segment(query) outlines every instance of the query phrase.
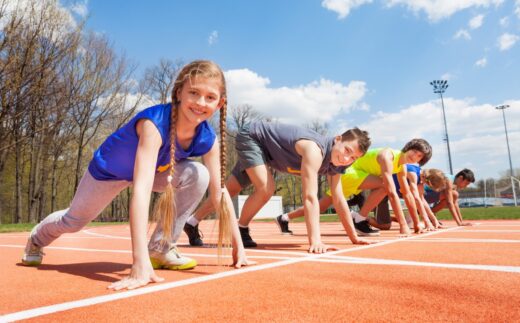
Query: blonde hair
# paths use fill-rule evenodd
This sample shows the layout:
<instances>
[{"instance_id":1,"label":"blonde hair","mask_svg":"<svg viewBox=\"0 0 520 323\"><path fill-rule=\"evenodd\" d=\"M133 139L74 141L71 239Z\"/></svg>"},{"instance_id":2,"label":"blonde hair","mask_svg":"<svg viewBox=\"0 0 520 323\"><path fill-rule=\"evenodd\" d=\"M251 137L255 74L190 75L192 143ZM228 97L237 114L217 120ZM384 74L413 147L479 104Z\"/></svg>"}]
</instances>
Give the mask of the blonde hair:
<instances>
[{"instance_id":1,"label":"blonde hair","mask_svg":"<svg viewBox=\"0 0 520 323\"><path fill-rule=\"evenodd\" d=\"M422 172L424 174L424 178L425 180L431 188L435 191L440 191L444 189L445 189L446 185L447 178L446 177L442 171L438 169L423 169Z\"/></svg>"},{"instance_id":2,"label":"blonde hair","mask_svg":"<svg viewBox=\"0 0 520 323\"><path fill-rule=\"evenodd\" d=\"M170 131L170 158L168 182L166 189L161 195L152 215L157 221L163 232L162 243L167 243L171 242L172 236L172 232L176 217L175 192L171 181L175 175L174 171L175 163L176 126L178 118L178 110L180 103L178 96L183 86L187 81L191 82L194 78L199 77L209 79L219 79L221 84L220 89L221 94L220 96L224 101L223 105L220 110L220 149L221 185L222 191L220 207L218 211L219 223L219 227L218 250L220 255L223 245L227 246L231 244L231 227L229 219L230 211L227 207L225 192L226 160L226 123L227 97L225 80L223 72L218 65L213 62L205 60L196 60L183 67L175 81L172 93L172 101Z\"/></svg>"}]
</instances>

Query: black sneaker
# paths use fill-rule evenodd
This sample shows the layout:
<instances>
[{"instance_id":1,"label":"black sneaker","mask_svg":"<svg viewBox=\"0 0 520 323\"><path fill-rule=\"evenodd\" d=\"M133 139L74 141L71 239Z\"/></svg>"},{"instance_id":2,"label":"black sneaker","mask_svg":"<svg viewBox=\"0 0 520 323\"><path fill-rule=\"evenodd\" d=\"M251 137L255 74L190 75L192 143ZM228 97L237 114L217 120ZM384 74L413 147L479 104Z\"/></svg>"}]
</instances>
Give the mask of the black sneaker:
<instances>
[{"instance_id":1,"label":"black sneaker","mask_svg":"<svg viewBox=\"0 0 520 323\"><path fill-rule=\"evenodd\" d=\"M245 248L252 248L257 247L257 243L252 239L249 233L249 229L248 227L244 228L243 227L239 227L240 234Z\"/></svg>"},{"instance_id":2,"label":"black sneaker","mask_svg":"<svg viewBox=\"0 0 520 323\"><path fill-rule=\"evenodd\" d=\"M280 215L275 219L280 229L282 234L287 235L291 235L294 233L290 230L289 229L289 221L285 221L282 219L282 215Z\"/></svg>"},{"instance_id":3,"label":"black sneaker","mask_svg":"<svg viewBox=\"0 0 520 323\"><path fill-rule=\"evenodd\" d=\"M189 239L189 242L191 246L203 246L203 240L202 240L200 232L198 228L198 224L195 226L190 225L189 223L185 223L184 230L184 232L188 235Z\"/></svg>"},{"instance_id":4,"label":"black sneaker","mask_svg":"<svg viewBox=\"0 0 520 323\"><path fill-rule=\"evenodd\" d=\"M355 229L359 236L379 236L380 234L379 230L377 229L373 229L369 224L367 220L364 220L364 221L357 222L359 223L354 222Z\"/></svg>"}]
</instances>

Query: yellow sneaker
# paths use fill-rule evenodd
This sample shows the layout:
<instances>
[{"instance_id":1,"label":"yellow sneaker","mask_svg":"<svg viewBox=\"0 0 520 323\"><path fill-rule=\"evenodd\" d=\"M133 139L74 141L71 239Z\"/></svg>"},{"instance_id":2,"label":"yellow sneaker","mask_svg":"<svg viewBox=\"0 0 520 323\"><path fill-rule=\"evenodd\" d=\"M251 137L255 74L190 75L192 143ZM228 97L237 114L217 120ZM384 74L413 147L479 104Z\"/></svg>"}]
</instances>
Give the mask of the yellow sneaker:
<instances>
[{"instance_id":1,"label":"yellow sneaker","mask_svg":"<svg viewBox=\"0 0 520 323\"><path fill-rule=\"evenodd\" d=\"M150 251L150 260L154 269L184 270L191 269L196 267L197 263L195 259L190 258L180 255L176 247L172 247L166 254L155 251Z\"/></svg>"}]
</instances>

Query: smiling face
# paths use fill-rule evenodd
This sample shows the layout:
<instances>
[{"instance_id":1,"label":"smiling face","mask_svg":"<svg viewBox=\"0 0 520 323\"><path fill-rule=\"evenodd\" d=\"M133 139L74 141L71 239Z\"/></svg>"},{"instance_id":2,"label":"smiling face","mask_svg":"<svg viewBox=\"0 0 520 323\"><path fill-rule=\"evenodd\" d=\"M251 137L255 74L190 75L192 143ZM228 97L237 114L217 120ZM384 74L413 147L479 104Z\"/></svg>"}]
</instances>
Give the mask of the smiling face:
<instances>
[{"instance_id":1,"label":"smiling face","mask_svg":"<svg viewBox=\"0 0 520 323\"><path fill-rule=\"evenodd\" d=\"M188 78L177 92L177 99L180 103L179 108L179 119L183 122L193 124L195 126L208 119L224 104L225 98L221 98L221 81L217 78L207 78L195 76L197 77Z\"/></svg>"},{"instance_id":2,"label":"smiling face","mask_svg":"<svg viewBox=\"0 0 520 323\"><path fill-rule=\"evenodd\" d=\"M405 162L402 164L417 164L423 159L424 155L424 153L414 149L412 149L407 151L403 154Z\"/></svg>"},{"instance_id":3,"label":"smiling face","mask_svg":"<svg viewBox=\"0 0 520 323\"><path fill-rule=\"evenodd\" d=\"M359 147L357 140L349 141L341 141L341 135L334 138L334 142L331 153L331 163L335 166L347 166L353 163L357 159L363 155Z\"/></svg>"}]
</instances>

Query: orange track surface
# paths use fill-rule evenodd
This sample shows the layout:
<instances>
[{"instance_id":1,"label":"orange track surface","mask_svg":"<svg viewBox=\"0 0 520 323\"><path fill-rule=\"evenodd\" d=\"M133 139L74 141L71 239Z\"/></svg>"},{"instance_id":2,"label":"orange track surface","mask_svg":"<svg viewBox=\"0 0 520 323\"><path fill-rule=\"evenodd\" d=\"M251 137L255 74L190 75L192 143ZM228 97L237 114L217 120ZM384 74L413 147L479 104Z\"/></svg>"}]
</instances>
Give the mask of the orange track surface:
<instances>
[{"instance_id":1,"label":"orange track surface","mask_svg":"<svg viewBox=\"0 0 520 323\"><path fill-rule=\"evenodd\" d=\"M328 321L406 321L520 322L520 221L480 221L471 227L453 227L453 223L448 223L449 229L399 240L397 228L382 233L375 245L355 246L350 243L339 223L325 223L321 225L323 239L342 250L321 255L306 254L307 241L304 223L290 224L295 236L281 236L275 223L252 223L251 234L260 247L247 253L258 265L237 270L217 265L216 250L212 248L190 248L184 235L179 243L182 253L198 259L199 265L193 270L180 272L158 271L167 281L130 292L113 292L105 289L110 283L129 273L131 265L130 243L128 226L93 227L77 233L64 235L45 250L44 264L37 268L19 266L28 233L0 234L2 296L0 300L0 322L21 319L46 322L101 321L263 321L281 322ZM202 224L206 242L214 242L215 232L211 220Z\"/></svg>"}]
</instances>

